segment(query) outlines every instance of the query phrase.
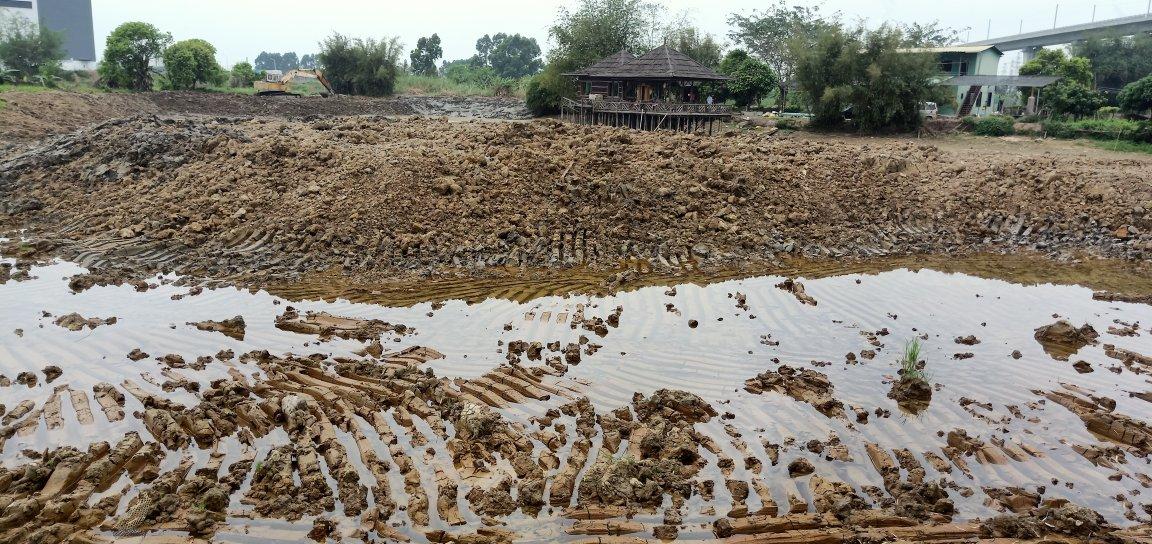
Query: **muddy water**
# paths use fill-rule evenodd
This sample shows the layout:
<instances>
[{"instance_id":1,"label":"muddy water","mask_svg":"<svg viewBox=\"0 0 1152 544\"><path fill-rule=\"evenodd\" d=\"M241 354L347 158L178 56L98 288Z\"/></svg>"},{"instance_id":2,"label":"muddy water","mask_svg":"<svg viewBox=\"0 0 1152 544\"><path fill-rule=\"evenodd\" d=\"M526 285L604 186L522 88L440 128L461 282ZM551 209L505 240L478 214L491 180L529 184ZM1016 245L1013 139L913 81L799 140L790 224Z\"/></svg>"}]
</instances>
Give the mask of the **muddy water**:
<instances>
[{"instance_id":1,"label":"muddy water","mask_svg":"<svg viewBox=\"0 0 1152 544\"><path fill-rule=\"evenodd\" d=\"M1152 474L1146 460L1130 455L1119 482L1108 479L1116 471L1096 466L1074 451L1073 445L1103 444L1074 414L1038 395L1070 383L1116 400L1115 411L1148 421L1152 405L1127 393L1152 391L1147 375L1107 370L1122 365L1104 354L1104 343L1144 354L1152 354L1152 306L1092 300L1091 291L1063 272L1058 286L1032 276L1023 283L924 268L837 274L830 270L801 280L819 305L803 305L791 294L775 287L780 275L680 284L670 296L667 285L641 286L609 296L557 296L452 299L439 308L426 301L400 307L338 300L289 302L267 292L220 288L173 300L190 290L155 278L156 288L140 293L127 286L93 288L75 295L68 290L66 278L83 270L67 262L32 268L34 279L0 284L0 373L14 380L21 371L35 372L40 382L34 389L16 384L0 390L0 401L10 409L27 398L41 408L59 385L88 393L95 421L81 424L67 392L61 394L63 425L52 429L45 418L31 434L14 436L3 445L0 461L9 468L28 462L21 452L72 444L80 447L134 430L151 439L134 412L143 407L128 394L124 420L110 423L91 397L92 385L126 381L189 406L198 400L188 391L161 392L161 367L151 358L133 362L125 356L136 347L155 357L175 352L188 361L223 350L350 356L365 345L348 339L318 342L316 337L278 330L272 323L286 306L405 324L417 330L409 335L385 334L385 350L426 345L446 355L427 364L438 376L476 378L507 361L502 347L512 340L569 343L584 335L604 347L573 367L554 385L589 398L600 414L631 403L633 394L668 388L692 391L732 418L696 425L736 461L745 457L730 437L735 431L766 467L760 476L783 506L791 494L810 499L806 478L790 479L786 467L794 458L807 457L819 475L833 476L857 488L884 485L865 452L865 443L911 450L933 479L943 476L975 491L968 499L950 492L963 520L994 515L981 488L1045 487L1044 498L1064 497L1097 510L1113 523L1127 524L1117 493L1148 503L1136 474ZM772 360L828 374L839 401L872 413L866 424L825 417L811 406L774 392L755 394L744 391L744 380L777 366ZM947 431L960 428L985 441L1001 437L1040 454L1001 464L982 464L968 457L972 475L936 473L923 452L941 453ZM922 335L929 379L938 387L928 410L914 416L902 413L886 395L904 341ZM221 542L298 541L312 523L250 519L239 499L248 484L233 496L230 526L216 536ZM1100 345L1084 347L1068 361L1053 360L1032 337L1034 328L1054 322L1057 315L1075 324L1090 323L1101 333ZM714 454L700 450L709 463L697 478L717 480L715 500L689 500L680 539L710 538L710 522L732 507ZM399 424L392 427L417 465L428 496L436 497L434 464L456 477L442 442L429 431L430 444L412 448ZM514 513L507 525L528 541L561 540L571 522L546 509L537 519ZM603 317L622 306L620 325L601 337L568 325L581 305L586 315ZM243 341L193 328L188 322L225 319L241 314L248 326ZM828 441L832 432L846 444L853 461L829 461L803 447L810 440ZM86 317L117 317L118 323L73 332L53 324L56 317L74 312ZM559 398L500 409L507 418L523 422L567 401ZM227 366L215 360L200 372L184 368L173 372L207 388L210 381L228 377ZM164 458L162 471L191 456L199 468L209 461L208 452L192 448ZM424 530L413 528L404 511L392 517L399 531L420 542ZM1118 320L1140 324L1138 336L1118 336L1104 332ZM280 431L261 438L256 459L289 439ZM232 438L221 443L225 467L240 457L242 447ZM468 511L464 484L459 491L461 512L473 530L480 518ZM51 363L62 368L64 375L47 385L40 370ZM779 465L771 466L763 443L782 444ZM1071 363L1086 360L1096 371L1080 375ZM981 343L961 346L953 338L972 334ZM340 432L352 459L359 463L349 435ZM991 410L959 403L962 397L991 405ZM738 461L732 479L752 478ZM258 368L236 362L244 375L260 375ZM737 308L734 293L747 295L747 309ZM1108 287L1119 290L1122 276L1108 276ZM659 512L635 519L659 525ZM432 508L432 527L448 529ZM865 334L884 330L876 347ZM858 357L865 348L878 352L874 360ZM1087 285L1102 281L1099 274L1082 276ZM751 511L761 504L754 492L747 501ZM598 436L588 459L594 460L601 442ZM423 463L428 447L436 452L431 463ZM891 417L877 417L876 408L891 411ZM366 468L358 466L362 481L370 481ZM403 488L393 470L393 491ZM461 292L484 292L460 285Z\"/></svg>"}]
</instances>

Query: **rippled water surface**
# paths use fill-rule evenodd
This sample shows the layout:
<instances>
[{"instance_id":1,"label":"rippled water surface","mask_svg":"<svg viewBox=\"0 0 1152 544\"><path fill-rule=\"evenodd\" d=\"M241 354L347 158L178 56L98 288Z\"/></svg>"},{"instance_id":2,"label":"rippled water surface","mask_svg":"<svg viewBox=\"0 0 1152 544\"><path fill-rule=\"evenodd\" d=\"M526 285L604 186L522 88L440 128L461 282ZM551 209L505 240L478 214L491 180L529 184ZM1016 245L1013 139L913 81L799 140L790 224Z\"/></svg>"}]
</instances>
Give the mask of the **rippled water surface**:
<instances>
[{"instance_id":1,"label":"rippled water surface","mask_svg":"<svg viewBox=\"0 0 1152 544\"><path fill-rule=\"evenodd\" d=\"M1092 289L1074 285L1022 284L930 269L820 275L818 279L801 279L818 306L802 305L792 294L775 287L783 278L768 276L695 284L649 286L609 296L541 296L521 301L471 295L436 308L426 302L400 307L346 301L286 301L264 291L219 288L173 300L190 289L166 283L142 293L128 286L94 288L73 295L66 278L83 270L66 262L32 268L34 279L0 284L0 373L12 379L25 370L39 375L37 388L15 384L0 390L0 401L10 409L27 398L42 406L58 385L89 392L97 382L120 384L126 380L189 406L198 402L194 394L181 390L164 394L156 384L166 379L153 359L132 362L125 355L137 347L155 357L174 352L189 360L223 350L351 356L365 344L348 340L317 341L317 337L278 330L273 321L287 305L345 316L375 318L416 328L415 335L385 335L385 350L427 345L446 356L427 364L438 376L474 378L507 361L503 348L511 340L575 342L583 334L604 347L569 370L557 385L589 397L599 413L630 404L633 394L668 388L692 391L733 417L696 426L735 459L743 459L723 425L730 424L765 465L764 479L781 505L790 493L807 497L806 481L787 477L788 460L805 456L817 466L816 474L832 475L858 488L883 484L864 451L866 442L913 451L932 477L938 477L921 452L939 452L946 439L938 433L960 428L987 441L995 436L1024 445L1043 455L998 465L970 462L972 478L954 470L948 477L976 491L969 499L953 495L962 519L993 515L980 488L1046 486L1045 498L1064 497L1098 510L1111 521L1126 524L1124 507L1113 498L1121 492L1137 503L1150 502L1135 474L1152 474L1146 459L1130 456L1119 482L1108 479L1115 471L1095 466L1073 450L1073 445L1101 444L1076 415L1036 394L1074 384L1116 400L1116 412L1152 420L1152 403L1128 394L1152 391L1148 376L1133 373L1105 355L1104 344L1152 355L1152 306L1092 300ZM835 385L835 397L850 407L891 410L891 417L870 417L866 425L823 416L811 406L777 393L752 394L744 390L744 381L776 366L780 363L825 372ZM9 468L27 462L21 452L72 444L79 447L133 430L150 437L134 413L142 406L128 394L125 420L110 424L93 400L94 423L80 424L68 395L63 395L63 426L51 430L43 419L34 433L4 441L0 461ZM929 378L938 388L928 409L916 416L904 415L886 395L904 341L922 335ZM1054 315L1101 331L1100 345L1084 347L1068 361L1054 360L1033 337L1033 329L1056 321ZM218 535L220 541L255 542L259 538L299 539L312 523L233 518L233 526ZM508 526L530 541L559 539L568 523L547 510L537 519L514 515ZM617 306L623 307L619 325L602 338L568 325L579 305L589 315L605 316ZM730 506L719 469L711 462L698 477L718 480L715 502L690 501L686 522L711 520L691 513L713 505L721 516ZM243 341L196 329L187 322L227 318L241 314L248 326ZM827 441L833 432L848 446L853 462L829 461L803 448L808 440ZM52 324L56 317L74 312L86 317L117 317L117 323L74 332ZM507 417L522 421L564 402L564 398L500 409ZM202 385L228 376L227 367L215 361L201 371L182 369L177 373ZM1119 336L1105 332L1117 320L1139 324L1139 336ZM770 466L762 443L787 444L778 465ZM400 511L393 519L409 537L423 539ZM41 369L50 364L63 368L63 376L46 385ZM261 439L259 458L286 436L274 433ZM225 467L240 454L239 443L224 440ZM680 533L686 539L710 537L708 529L695 524ZM848 362L845 354L877 349L876 358ZM992 410L960 406L963 396L992 406ZM956 344L954 338L972 334L981 342L972 346ZM1079 374L1071 363L1086 360L1096 371ZM734 293L747 295L747 309L737 308ZM879 349L865 334L882 331ZM739 461L732 478L749 478ZM198 466L210 457L192 447ZM461 499L466 520L477 522ZM181 456L169 455L164 465L174 465ZM260 373L237 363L245 375ZM235 515L245 512L234 496ZM759 506L754 492L748 506Z\"/></svg>"}]
</instances>

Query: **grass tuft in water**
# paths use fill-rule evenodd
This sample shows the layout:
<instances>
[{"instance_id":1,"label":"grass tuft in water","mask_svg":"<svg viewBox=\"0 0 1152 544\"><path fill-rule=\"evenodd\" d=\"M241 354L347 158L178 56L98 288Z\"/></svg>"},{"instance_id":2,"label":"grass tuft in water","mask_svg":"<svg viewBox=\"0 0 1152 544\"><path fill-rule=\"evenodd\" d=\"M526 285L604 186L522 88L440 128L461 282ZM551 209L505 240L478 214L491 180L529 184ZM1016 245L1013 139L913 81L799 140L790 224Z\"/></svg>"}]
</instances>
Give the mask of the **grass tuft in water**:
<instances>
[{"instance_id":1,"label":"grass tuft in water","mask_svg":"<svg viewBox=\"0 0 1152 544\"><path fill-rule=\"evenodd\" d=\"M926 375L924 369L926 365L926 361L921 361L921 345L918 338L914 338L905 344L905 348L900 361L901 368L900 373L902 379L921 380L926 381Z\"/></svg>"}]
</instances>

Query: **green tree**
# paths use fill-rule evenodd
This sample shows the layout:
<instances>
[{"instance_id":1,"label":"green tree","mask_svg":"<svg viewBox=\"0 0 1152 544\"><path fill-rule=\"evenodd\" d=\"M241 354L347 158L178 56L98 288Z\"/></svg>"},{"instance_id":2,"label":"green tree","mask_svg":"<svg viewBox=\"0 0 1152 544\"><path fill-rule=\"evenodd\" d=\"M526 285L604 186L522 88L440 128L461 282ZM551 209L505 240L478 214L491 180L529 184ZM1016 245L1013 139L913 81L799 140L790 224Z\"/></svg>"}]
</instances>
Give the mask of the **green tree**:
<instances>
[{"instance_id":1,"label":"green tree","mask_svg":"<svg viewBox=\"0 0 1152 544\"><path fill-rule=\"evenodd\" d=\"M0 19L0 66L7 70L15 70L20 80L29 81L38 76L43 76L46 83L51 83L51 78L60 72L60 62L64 56L62 34L45 29L21 16L14 16L7 19Z\"/></svg>"},{"instance_id":2,"label":"green tree","mask_svg":"<svg viewBox=\"0 0 1152 544\"><path fill-rule=\"evenodd\" d=\"M687 15L682 13L673 20L667 27L665 31L665 41L670 47L687 55L706 67L715 69L719 66L722 55L722 49L712 36L695 27Z\"/></svg>"},{"instance_id":3,"label":"green tree","mask_svg":"<svg viewBox=\"0 0 1152 544\"><path fill-rule=\"evenodd\" d=\"M1092 87L1094 78L1090 62L1084 57L1068 57L1062 50L1048 49L1041 49L1034 58L1021 66L1019 70L1020 75L1034 75L1055 76L1063 78L1066 82L1077 83L1088 88Z\"/></svg>"},{"instance_id":4,"label":"green tree","mask_svg":"<svg viewBox=\"0 0 1152 544\"><path fill-rule=\"evenodd\" d=\"M767 96L776 86L776 77L769 66L765 63L748 55L745 51L737 49L728 53L720 64L719 69L720 73L731 78L725 85L726 93L733 99L738 107L743 108L759 104L763 97Z\"/></svg>"},{"instance_id":5,"label":"green tree","mask_svg":"<svg viewBox=\"0 0 1152 544\"><path fill-rule=\"evenodd\" d=\"M576 10L561 9L554 24L549 28L549 35L556 46L550 51L548 64L542 72L536 75L526 88L527 100L530 109L538 115L558 112L561 98L573 96L576 89L571 79L560 74L582 69L603 58L623 50L636 51L647 50L659 43L663 29L660 21L663 11L662 5L646 0L581 0ZM477 45L479 53L477 61L483 60L484 51L491 49L482 40Z\"/></svg>"},{"instance_id":6,"label":"green tree","mask_svg":"<svg viewBox=\"0 0 1152 544\"><path fill-rule=\"evenodd\" d=\"M305 69L314 69L318 68L317 57L315 54L305 54L300 57L299 67Z\"/></svg>"},{"instance_id":7,"label":"green tree","mask_svg":"<svg viewBox=\"0 0 1152 544\"><path fill-rule=\"evenodd\" d=\"M431 37L422 37L418 39L416 48L411 51L410 56L411 61L410 70L415 74L433 77L437 76L436 60L443 56L441 45L441 40L438 35L434 33Z\"/></svg>"},{"instance_id":8,"label":"green tree","mask_svg":"<svg viewBox=\"0 0 1152 544\"><path fill-rule=\"evenodd\" d=\"M1126 85L1119 94L1118 98L1121 108L1130 113L1141 114L1146 112L1152 108L1152 74L1139 80Z\"/></svg>"},{"instance_id":9,"label":"green tree","mask_svg":"<svg viewBox=\"0 0 1152 544\"><path fill-rule=\"evenodd\" d=\"M397 38L387 38L382 40L351 38L335 32L320 43L320 51L317 60L324 67L326 76L338 94L348 94L372 96L383 96L394 93L395 82L400 70L400 61L403 47Z\"/></svg>"},{"instance_id":10,"label":"green tree","mask_svg":"<svg viewBox=\"0 0 1152 544\"><path fill-rule=\"evenodd\" d=\"M940 101L941 89L935 84L938 78L936 56L929 53L909 53L901 50L905 37L899 29L885 25L872 31L861 28L849 31L837 27L820 31L814 46L809 46L801 42L794 42L793 54L797 60L796 77L798 84L808 98L814 115L813 121L817 126L841 127L844 110L851 108L852 126L861 131L870 132L893 130L908 131L918 128L922 121L919 111L921 101Z\"/></svg>"},{"instance_id":11,"label":"green tree","mask_svg":"<svg viewBox=\"0 0 1152 544\"><path fill-rule=\"evenodd\" d=\"M195 88L197 84L222 84L226 78L223 70L217 62L215 56L216 48L203 39L189 39L177 42L165 49L163 57L168 83L171 88L179 90Z\"/></svg>"},{"instance_id":12,"label":"green tree","mask_svg":"<svg viewBox=\"0 0 1152 544\"><path fill-rule=\"evenodd\" d=\"M152 90L152 76L149 64L155 59L159 58L172 39L169 33L159 31L154 25L141 22L126 22L114 29L107 39L102 61L99 67L99 73L105 84L114 87L126 88L139 91Z\"/></svg>"},{"instance_id":13,"label":"green tree","mask_svg":"<svg viewBox=\"0 0 1152 544\"><path fill-rule=\"evenodd\" d=\"M256 73L250 63L245 61L234 64L230 72L230 86L239 88L242 87L250 87L256 79Z\"/></svg>"},{"instance_id":14,"label":"green tree","mask_svg":"<svg viewBox=\"0 0 1152 544\"><path fill-rule=\"evenodd\" d=\"M535 39L524 37L519 34L510 35L499 33L491 38L491 46L485 56L488 64L499 78L516 79L539 72L543 65L540 47ZM489 36L485 35L481 40Z\"/></svg>"},{"instance_id":15,"label":"green tree","mask_svg":"<svg viewBox=\"0 0 1152 544\"><path fill-rule=\"evenodd\" d=\"M1095 88L1113 92L1152 73L1152 35L1142 33L1134 36L1098 35L1089 38L1073 46L1073 51L1076 56L1088 59L1095 77Z\"/></svg>"},{"instance_id":16,"label":"green tree","mask_svg":"<svg viewBox=\"0 0 1152 544\"><path fill-rule=\"evenodd\" d=\"M787 102L787 95L794 85L797 60L796 51L804 51L815 44L817 37L826 31L837 26L838 12L826 17L817 6L788 6L783 0L762 11L754 11L749 15L733 14L727 19L732 29L728 36L735 44L740 44L751 54L765 61L777 76L778 104L782 109Z\"/></svg>"},{"instance_id":17,"label":"green tree","mask_svg":"<svg viewBox=\"0 0 1152 544\"><path fill-rule=\"evenodd\" d=\"M660 18L663 12L658 3L642 0L582 0L576 12L561 9L556 22L549 28L549 33L556 46L550 54L550 61L559 64L560 72L568 72L583 68L603 58L623 50L636 51L648 50L658 44L662 28Z\"/></svg>"},{"instance_id":18,"label":"green tree","mask_svg":"<svg viewBox=\"0 0 1152 544\"><path fill-rule=\"evenodd\" d=\"M1062 81L1045 88L1041 92L1042 100L1046 100L1046 104L1054 114L1061 116L1070 116L1078 118L1095 114L1106 102L1103 96L1098 92L1078 83Z\"/></svg>"},{"instance_id":19,"label":"green tree","mask_svg":"<svg viewBox=\"0 0 1152 544\"><path fill-rule=\"evenodd\" d=\"M925 48L946 46L958 42L960 31L955 29L941 26L937 20L930 23L917 23L901 24L898 27L902 35L901 42L902 47L914 48L919 47Z\"/></svg>"}]
</instances>

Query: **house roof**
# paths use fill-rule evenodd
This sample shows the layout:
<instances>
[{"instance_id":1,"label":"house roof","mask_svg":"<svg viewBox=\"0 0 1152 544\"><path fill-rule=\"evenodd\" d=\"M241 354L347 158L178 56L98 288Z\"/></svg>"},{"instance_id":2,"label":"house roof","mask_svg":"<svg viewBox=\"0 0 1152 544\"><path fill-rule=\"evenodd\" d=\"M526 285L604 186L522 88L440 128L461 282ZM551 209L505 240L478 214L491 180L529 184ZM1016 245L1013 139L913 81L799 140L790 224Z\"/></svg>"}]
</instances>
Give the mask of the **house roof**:
<instances>
[{"instance_id":1,"label":"house roof","mask_svg":"<svg viewBox=\"0 0 1152 544\"><path fill-rule=\"evenodd\" d=\"M595 63L583 70L568 74L582 77L602 79L640 79L693 80L725 80L729 79L702 65L687 55L665 45L656 48L638 57L634 57L626 51L622 51Z\"/></svg>"},{"instance_id":2,"label":"house roof","mask_svg":"<svg viewBox=\"0 0 1152 544\"><path fill-rule=\"evenodd\" d=\"M967 75L965 76L958 76L942 81L940 85L959 86L1004 86L1027 87L1044 87L1058 81L1061 77L1051 76L1008 76L986 75Z\"/></svg>"},{"instance_id":3,"label":"house roof","mask_svg":"<svg viewBox=\"0 0 1152 544\"><path fill-rule=\"evenodd\" d=\"M979 45L975 46L953 45L951 46L931 47L909 48L900 49L901 52L914 53L962 53L977 54L989 50L995 50L996 54L1001 55L1003 54L995 45Z\"/></svg>"},{"instance_id":4,"label":"house roof","mask_svg":"<svg viewBox=\"0 0 1152 544\"><path fill-rule=\"evenodd\" d=\"M629 63L635 60L635 56L626 49L622 50L601 60L596 62L584 69L564 75L588 75L616 71L620 70Z\"/></svg>"}]
</instances>

